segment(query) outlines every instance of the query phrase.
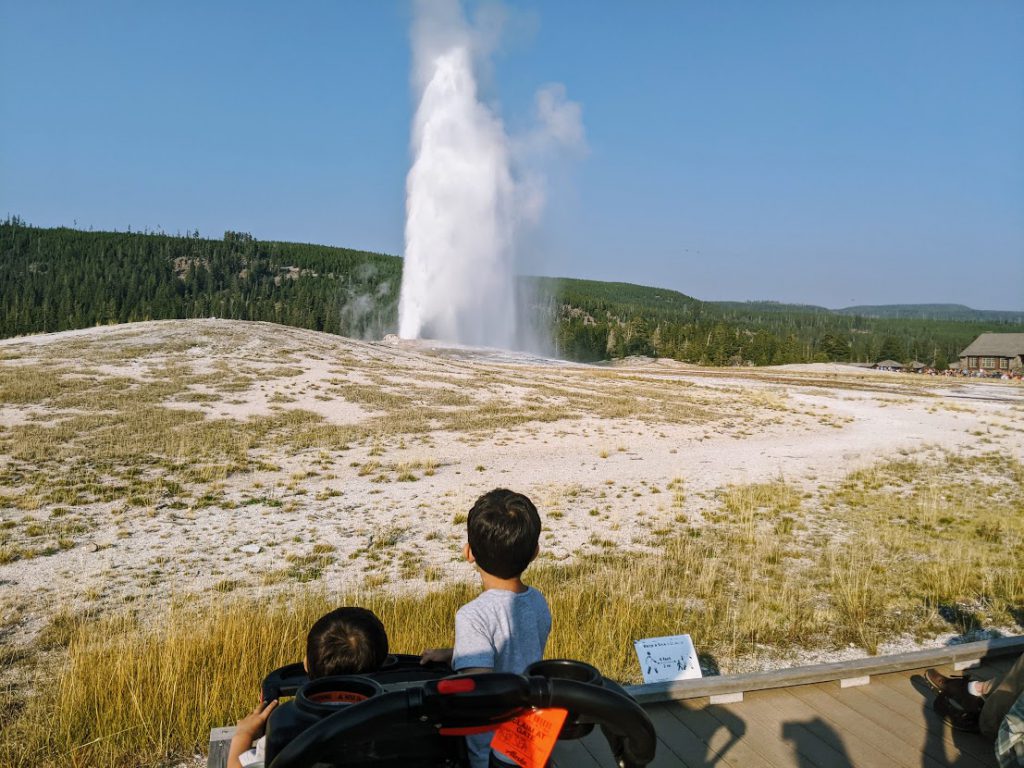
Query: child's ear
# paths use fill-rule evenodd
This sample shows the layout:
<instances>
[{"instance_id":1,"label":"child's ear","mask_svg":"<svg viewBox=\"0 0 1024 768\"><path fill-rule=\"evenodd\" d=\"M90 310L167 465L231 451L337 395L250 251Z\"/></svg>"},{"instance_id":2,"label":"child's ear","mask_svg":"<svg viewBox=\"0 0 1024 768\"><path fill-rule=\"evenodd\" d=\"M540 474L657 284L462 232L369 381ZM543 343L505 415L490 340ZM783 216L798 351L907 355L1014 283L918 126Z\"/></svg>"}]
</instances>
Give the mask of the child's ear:
<instances>
[{"instance_id":1,"label":"child's ear","mask_svg":"<svg viewBox=\"0 0 1024 768\"><path fill-rule=\"evenodd\" d=\"M468 541L464 546L463 552L465 560L470 563L475 563L475 557L468 543Z\"/></svg>"},{"instance_id":2,"label":"child's ear","mask_svg":"<svg viewBox=\"0 0 1024 768\"><path fill-rule=\"evenodd\" d=\"M303 661L303 667L307 674L308 674L308 656L304 654Z\"/></svg>"}]
</instances>

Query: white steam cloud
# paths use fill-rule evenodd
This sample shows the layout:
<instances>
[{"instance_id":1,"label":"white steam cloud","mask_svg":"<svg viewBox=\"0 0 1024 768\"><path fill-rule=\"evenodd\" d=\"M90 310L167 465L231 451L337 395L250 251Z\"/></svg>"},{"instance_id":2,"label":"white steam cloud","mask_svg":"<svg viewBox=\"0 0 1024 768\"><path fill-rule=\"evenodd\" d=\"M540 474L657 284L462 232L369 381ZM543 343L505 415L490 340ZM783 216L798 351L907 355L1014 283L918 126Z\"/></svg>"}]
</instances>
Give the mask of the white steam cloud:
<instances>
[{"instance_id":1,"label":"white steam cloud","mask_svg":"<svg viewBox=\"0 0 1024 768\"><path fill-rule=\"evenodd\" d=\"M430 337L474 345L514 348L524 346L516 311L516 232L538 221L544 208L544 178L535 168L554 147L586 148L580 106L566 99L564 87L554 83L538 91L535 104L536 130L518 140L511 140L500 117L479 96L477 72L486 65L498 38L495 7L490 5L475 28L466 22L458 0L418 0L413 31L413 82L418 104L412 128L413 163L407 179L405 254L399 310L399 335L404 338Z\"/></svg>"}]
</instances>

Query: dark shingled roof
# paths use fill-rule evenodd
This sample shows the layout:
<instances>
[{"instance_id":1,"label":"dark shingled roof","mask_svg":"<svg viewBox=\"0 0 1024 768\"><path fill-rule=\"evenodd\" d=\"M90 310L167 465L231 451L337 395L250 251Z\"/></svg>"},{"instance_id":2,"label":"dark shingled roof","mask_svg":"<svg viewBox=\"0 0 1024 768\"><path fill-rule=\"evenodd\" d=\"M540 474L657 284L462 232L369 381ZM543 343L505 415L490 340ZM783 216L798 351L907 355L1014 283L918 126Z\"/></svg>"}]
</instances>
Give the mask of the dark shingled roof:
<instances>
[{"instance_id":1,"label":"dark shingled roof","mask_svg":"<svg viewBox=\"0 0 1024 768\"><path fill-rule=\"evenodd\" d=\"M874 367L883 368L881 367L890 368L904 368L903 364L893 360L884 360L876 363Z\"/></svg>"},{"instance_id":2,"label":"dark shingled roof","mask_svg":"<svg viewBox=\"0 0 1024 768\"><path fill-rule=\"evenodd\" d=\"M958 355L961 357L968 356L980 356L1013 357L1024 354L1024 333L983 333Z\"/></svg>"}]
</instances>

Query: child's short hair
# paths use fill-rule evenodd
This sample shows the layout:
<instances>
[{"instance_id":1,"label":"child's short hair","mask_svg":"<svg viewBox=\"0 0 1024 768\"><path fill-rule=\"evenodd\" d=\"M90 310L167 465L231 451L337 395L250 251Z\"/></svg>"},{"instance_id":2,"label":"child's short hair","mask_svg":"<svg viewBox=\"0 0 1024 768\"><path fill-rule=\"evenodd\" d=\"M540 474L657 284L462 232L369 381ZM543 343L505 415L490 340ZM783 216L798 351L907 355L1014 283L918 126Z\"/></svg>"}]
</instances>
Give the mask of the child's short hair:
<instances>
[{"instance_id":1,"label":"child's short hair","mask_svg":"<svg viewBox=\"0 0 1024 768\"><path fill-rule=\"evenodd\" d=\"M388 638L383 624L372 611L357 607L341 607L319 618L308 633L306 648L307 671L311 679L332 675L358 674L377 670L383 665L388 654Z\"/></svg>"},{"instance_id":2,"label":"child's short hair","mask_svg":"<svg viewBox=\"0 0 1024 768\"><path fill-rule=\"evenodd\" d=\"M498 488L479 497L467 516L468 543L477 564L484 571L499 578L511 578L519 576L531 562L537 551L541 527L541 521L536 507L525 495Z\"/></svg>"}]
</instances>

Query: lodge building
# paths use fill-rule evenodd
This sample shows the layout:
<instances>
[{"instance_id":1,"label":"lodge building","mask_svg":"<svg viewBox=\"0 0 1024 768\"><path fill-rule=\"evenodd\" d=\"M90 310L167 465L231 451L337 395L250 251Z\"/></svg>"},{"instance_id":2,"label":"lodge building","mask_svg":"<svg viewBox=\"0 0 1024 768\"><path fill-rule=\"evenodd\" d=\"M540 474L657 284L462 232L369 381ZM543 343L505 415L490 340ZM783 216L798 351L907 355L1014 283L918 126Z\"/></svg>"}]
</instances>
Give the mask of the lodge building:
<instances>
[{"instance_id":1,"label":"lodge building","mask_svg":"<svg viewBox=\"0 0 1024 768\"><path fill-rule=\"evenodd\" d=\"M1002 371L1020 370L1024 365L1024 333L983 333L959 354L960 368L969 370Z\"/></svg>"}]
</instances>

